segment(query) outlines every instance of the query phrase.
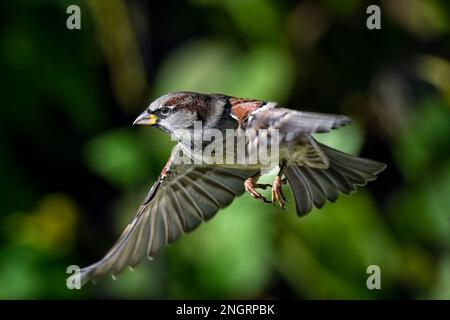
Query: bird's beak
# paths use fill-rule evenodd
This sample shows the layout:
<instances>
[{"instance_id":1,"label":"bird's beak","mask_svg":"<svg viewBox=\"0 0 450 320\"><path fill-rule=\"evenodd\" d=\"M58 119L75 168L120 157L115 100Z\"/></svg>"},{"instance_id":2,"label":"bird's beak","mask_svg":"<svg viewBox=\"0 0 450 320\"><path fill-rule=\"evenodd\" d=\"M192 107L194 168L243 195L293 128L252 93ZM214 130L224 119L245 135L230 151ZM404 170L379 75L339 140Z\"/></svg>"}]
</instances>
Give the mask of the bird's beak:
<instances>
[{"instance_id":1,"label":"bird's beak","mask_svg":"<svg viewBox=\"0 0 450 320\"><path fill-rule=\"evenodd\" d=\"M150 114L146 111L145 111L140 115L139 115L135 121L134 120L133 125L154 125L157 121L157 116L153 114Z\"/></svg>"}]
</instances>

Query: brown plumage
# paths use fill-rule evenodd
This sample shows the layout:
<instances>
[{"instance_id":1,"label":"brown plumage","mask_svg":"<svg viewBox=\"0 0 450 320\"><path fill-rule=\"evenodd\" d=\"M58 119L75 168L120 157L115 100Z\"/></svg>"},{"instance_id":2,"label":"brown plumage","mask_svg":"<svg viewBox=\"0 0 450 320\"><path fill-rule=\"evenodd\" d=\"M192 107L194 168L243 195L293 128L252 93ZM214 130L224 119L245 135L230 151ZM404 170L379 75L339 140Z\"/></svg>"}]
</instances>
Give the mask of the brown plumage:
<instances>
[{"instance_id":1,"label":"brown plumage","mask_svg":"<svg viewBox=\"0 0 450 320\"><path fill-rule=\"evenodd\" d=\"M264 102L258 100L250 99L237 98L231 97L229 101L231 105L231 113L232 117L236 119L241 125L245 122L250 114L257 109L264 105Z\"/></svg>"}]
</instances>

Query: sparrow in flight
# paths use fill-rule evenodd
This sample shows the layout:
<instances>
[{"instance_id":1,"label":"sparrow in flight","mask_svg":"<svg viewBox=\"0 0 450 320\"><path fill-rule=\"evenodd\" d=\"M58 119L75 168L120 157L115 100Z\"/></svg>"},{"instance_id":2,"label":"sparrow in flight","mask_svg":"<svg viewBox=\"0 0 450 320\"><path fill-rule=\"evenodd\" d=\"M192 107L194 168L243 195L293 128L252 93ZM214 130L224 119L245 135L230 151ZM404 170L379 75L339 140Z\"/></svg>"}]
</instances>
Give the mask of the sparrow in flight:
<instances>
[{"instance_id":1,"label":"sparrow in flight","mask_svg":"<svg viewBox=\"0 0 450 320\"><path fill-rule=\"evenodd\" d=\"M297 111L279 107L274 103L233 97L221 94L204 94L192 92L174 92L162 96L156 100L135 120L134 124L154 126L170 134L178 141L157 180L151 188L130 224L125 229L119 239L100 261L81 269L79 273L71 276L67 281L74 282L76 275L82 286L89 281L94 281L108 273L114 277L126 267L133 268L144 257L153 258L163 246L176 240L184 233L191 231L204 221L211 219L220 209L229 205L235 198L246 192L255 199L285 207L285 198L281 190L284 183L289 184L295 200L297 214L302 217L315 207L322 208L327 201L336 202L339 193L349 194L375 178L386 167L383 163L343 153L316 141L311 134L327 132L350 123L346 116ZM222 132L230 128L242 132L264 130L277 133L279 146L278 172L272 185L258 184L257 180L264 172L264 166L259 163L246 164L188 163L180 161L180 151L192 148L192 141L186 143L184 137L193 130L195 123L200 123L203 130L214 129ZM272 200L268 200L256 190L272 187ZM260 137L256 133L248 138L245 147L257 144ZM204 149L206 143L201 143L199 148Z\"/></svg>"}]
</instances>

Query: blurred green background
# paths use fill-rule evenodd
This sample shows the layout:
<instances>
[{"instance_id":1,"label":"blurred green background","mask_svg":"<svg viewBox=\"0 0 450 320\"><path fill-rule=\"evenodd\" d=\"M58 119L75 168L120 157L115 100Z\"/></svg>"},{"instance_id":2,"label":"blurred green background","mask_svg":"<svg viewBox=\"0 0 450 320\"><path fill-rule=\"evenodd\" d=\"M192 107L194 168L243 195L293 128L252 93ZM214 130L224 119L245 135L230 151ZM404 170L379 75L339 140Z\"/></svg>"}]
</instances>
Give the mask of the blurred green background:
<instances>
[{"instance_id":1,"label":"blurred green background","mask_svg":"<svg viewBox=\"0 0 450 320\"><path fill-rule=\"evenodd\" d=\"M384 299L397 298L450 299L450 2L443 0L349 1L201 0L179 1L71 0L1 1L0 6L0 79L1 83L0 134L0 299L24 298L221 298ZM387 163L388 167L375 182L299 220L290 194L286 212L243 196L209 222L165 249L153 262L143 261L135 272L125 271L115 282L108 276L96 285L88 284L81 290L68 290L65 285L66 267L73 264L84 266L100 259L130 220L164 164L174 143L157 129L132 127L131 122L157 95L176 90L211 92L263 99L303 110L346 114L354 119L353 125L318 138L332 146ZM381 7L381 30L366 29L366 6L376 3ZM66 7L72 3L81 7L81 30L66 29ZM380 266L382 290L367 290L368 265Z\"/></svg>"}]
</instances>

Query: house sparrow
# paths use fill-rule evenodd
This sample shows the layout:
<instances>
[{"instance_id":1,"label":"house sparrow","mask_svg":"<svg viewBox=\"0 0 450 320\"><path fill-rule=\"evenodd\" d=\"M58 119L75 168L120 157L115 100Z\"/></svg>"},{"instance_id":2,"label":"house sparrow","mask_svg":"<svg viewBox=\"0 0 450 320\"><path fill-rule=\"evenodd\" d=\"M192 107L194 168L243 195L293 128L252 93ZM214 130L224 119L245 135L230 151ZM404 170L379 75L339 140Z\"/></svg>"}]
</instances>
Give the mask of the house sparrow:
<instances>
[{"instance_id":1,"label":"house sparrow","mask_svg":"<svg viewBox=\"0 0 450 320\"><path fill-rule=\"evenodd\" d=\"M264 202L270 202L258 192L258 188L272 187L272 203L284 208L285 198L282 192L282 186L286 181L291 188L295 199L297 213L300 217L311 211L313 207L322 208L328 200L335 203L340 192L348 194L375 178L386 166L382 163L346 154L318 142L310 134L329 131L347 124L351 121L345 116L304 112L276 107L276 103L228 96L221 94L203 94L192 92L177 92L164 95L156 100L135 120L134 124L155 126L170 134L179 141L155 184L151 188L133 220L126 228L116 243L100 261L82 269L77 276L82 285L90 280L94 281L108 272L114 277L127 266L134 267L145 255L151 260L164 245L175 241L184 233L193 230L202 222L211 218L216 212L230 204L234 198L246 192L254 198ZM179 161L180 149L186 150L193 146L184 142L185 132L192 132L195 123L200 123L203 130L213 129L221 131L228 129L247 131L264 129L278 133L279 153L279 169L272 185L256 183L264 167L258 163L248 164L186 164ZM67 281L75 281L74 274ZM256 133L252 140L260 139ZM254 142L247 141L246 148ZM201 148L206 148L203 142Z\"/></svg>"}]
</instances>

